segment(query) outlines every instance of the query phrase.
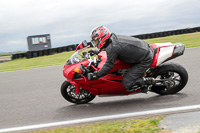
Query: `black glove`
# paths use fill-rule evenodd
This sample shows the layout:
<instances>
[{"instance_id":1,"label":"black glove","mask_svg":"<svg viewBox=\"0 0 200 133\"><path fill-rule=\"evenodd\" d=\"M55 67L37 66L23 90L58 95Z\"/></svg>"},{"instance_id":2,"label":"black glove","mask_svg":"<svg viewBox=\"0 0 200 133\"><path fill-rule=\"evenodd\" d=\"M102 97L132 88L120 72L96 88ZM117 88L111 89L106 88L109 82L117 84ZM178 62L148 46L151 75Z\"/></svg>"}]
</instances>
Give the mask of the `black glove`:
<instances>
[{"instance_id":1,"label":"black glove","mask_svg":"<svg viewBox=\"0 0 200 133\"><path fill-rule=\"evenodd\" d=\"M91 49L87 52L90 53L91 56L96 55L94 54L98 55L99 51L97 50Z\"/></svg>"},{"instance_id":2,"label":"black glove","mask_svg":"<svg viewBox=\"0 0 200 133\"><path fill-rule=\"evenodd\" d=\"M95 73L88 73L87 75L87 79L90 80L95 80L99 78L97 75L97 71L93 72Z\"/></svg>"}]
</instances>

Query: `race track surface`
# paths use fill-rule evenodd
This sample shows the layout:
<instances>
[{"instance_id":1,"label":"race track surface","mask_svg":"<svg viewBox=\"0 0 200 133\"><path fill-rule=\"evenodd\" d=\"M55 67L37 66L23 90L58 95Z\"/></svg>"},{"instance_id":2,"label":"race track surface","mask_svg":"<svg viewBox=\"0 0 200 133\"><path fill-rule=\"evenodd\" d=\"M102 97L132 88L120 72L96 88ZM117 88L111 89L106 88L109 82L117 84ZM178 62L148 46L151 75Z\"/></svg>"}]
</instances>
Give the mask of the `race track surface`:
<instances>
[{"instance_id":1,"label":"race track surface","mask_svg":"<svg viewBox=\"0 0 200 133\"><path fill-rule=\"evenodd\" d=\"M192 105L200 104L200 47L196 48L186 49L184 55L173 60L170 62L175 62L180 64L184 66L188 72L189 76L189 81L185 88L178 94L165 96L160 96L154 93L132 95L128 96L106 97L101 98L97 97L91 102L88 104L80 105L76 105L68 102L61 96L60 91L60 87L63 81L65 80L62 74L62 66L56 66L24 70L9 72L1 72L0 75L0 129L7 128L39 124L71 120L92 117L126 113L143 111L159 109Z\"/></svg>"}]
</instances>

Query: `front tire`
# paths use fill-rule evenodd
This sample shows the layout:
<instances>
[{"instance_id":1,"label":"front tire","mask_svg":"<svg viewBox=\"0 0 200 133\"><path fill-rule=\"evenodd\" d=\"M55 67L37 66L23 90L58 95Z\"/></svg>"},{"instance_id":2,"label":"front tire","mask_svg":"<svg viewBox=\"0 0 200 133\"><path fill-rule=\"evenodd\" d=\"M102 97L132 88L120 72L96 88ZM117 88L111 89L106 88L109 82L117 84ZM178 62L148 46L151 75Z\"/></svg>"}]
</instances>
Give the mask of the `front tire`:
<instances>
[{"instance_id":1,"label":"front tire","mask_svg":"<svg viewBox=\"0 0 200 133\"><path fill-rule=\"evenodd\" d=\"M159 66L153 77L157 79L159 78L162 79L172 78L174 79L172 83L171 84L169 80L168 82L169 86L159 86L159 84L155 84L151 89L151 91L156 93L162 95L174 94L180 91L184 88L188 81L188 74L185 68L182 66L176 63L166 63L160 66Z\"/></svg>"},{"instance_id":2,"label":"front tire","mask_svg":"<svg viewBox=\"0 0 200 133\"><path fill-rule=\"evenodd\" d=\"M76 86L69 83L70 82L64 81L61 87L61 93L64 98L68 101L72 103L79 104L84 104L89 102L93 100L96 96L91 94L90 92L82 88L80 88L79 94L76 94Z\"/></svg>"}]
</instances>

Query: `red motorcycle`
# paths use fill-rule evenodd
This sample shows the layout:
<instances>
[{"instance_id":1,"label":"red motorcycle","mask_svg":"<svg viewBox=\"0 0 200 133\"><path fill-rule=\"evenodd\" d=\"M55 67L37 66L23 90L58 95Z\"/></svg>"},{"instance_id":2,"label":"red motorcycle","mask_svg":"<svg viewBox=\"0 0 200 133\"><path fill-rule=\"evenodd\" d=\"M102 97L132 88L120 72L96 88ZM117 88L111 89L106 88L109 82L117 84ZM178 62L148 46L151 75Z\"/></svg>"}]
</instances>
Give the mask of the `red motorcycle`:
<instances>
[{"instance_id":1,"label":"red motorcycle","mask_svg":"<svg viewBox=\"0 0 200 133\"><path fill-rule=\"evenodd\" d=\"M103 96L112 96L127 95L141 93L141 88L139 88L133 92L128 91L123 88L122 81L124 76L128 71L132 65L116 59L113 69L106 76L102 77L97 80L91 81L86 78L87 73L97 71L103 66L107 58L105 50L101 52L97 55L91 56L86 50L90 49L86 41L82 41L77 48L75 53L70 57L64 66L63 70L63 74L66 79L61 87L61 93L64 98L68 101L73 103L80 104L88 103L94 99L96 95ZM142 77L154 77L154 84L147 86L149 91L154 92L161 95L174 94L178 92L184 88L187 83L188 79L188 73L184 67L176 63L163 63L181 55L184 53L185 47L182 43L178 43L174 44L170 43L156 43L151 45L150 45L154 53L154 60L150 68L144 73Z\"/></svg>"}]
</instances>

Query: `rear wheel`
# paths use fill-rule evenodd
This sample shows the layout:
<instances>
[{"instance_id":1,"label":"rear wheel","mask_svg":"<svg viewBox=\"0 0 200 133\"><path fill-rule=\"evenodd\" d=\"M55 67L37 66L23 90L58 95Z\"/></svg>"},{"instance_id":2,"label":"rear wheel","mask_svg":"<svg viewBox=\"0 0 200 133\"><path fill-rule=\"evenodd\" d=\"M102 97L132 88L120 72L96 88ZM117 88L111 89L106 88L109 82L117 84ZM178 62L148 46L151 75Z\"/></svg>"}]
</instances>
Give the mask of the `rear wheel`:
<instances>
[{"instance_id":1,"label":"rear wheel","mask_svg":"<svg viewBox=\"0 0 200 133\"><path fill-rule=\"evenodd\" d=\"M93 95L88 91L82 88L80 88L79 94L76 94L76 86L69 83L70 82L64 81L61 87L61 93L62 95L67 101L78 104L83 104L87 103L91 101L95 98L95 95Z\"/></svg>"},{"instance_id":2,"label":"rear wheel","mask_svg":"<svg viewBox=\"0 0 200 133\"><path fill-rule=\"evenodd\" d=\"M150 90L156 93L161 95L174 94L180 91L184 88L187 83L188 79L188 74L184 67L176 63L166 63L158 67L158 69L154 75L154 79L155 78L158 80L166 79L170 79L172 80L168 80L156 83Z\"/></svg>"}]
</instances>

